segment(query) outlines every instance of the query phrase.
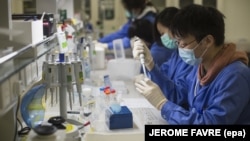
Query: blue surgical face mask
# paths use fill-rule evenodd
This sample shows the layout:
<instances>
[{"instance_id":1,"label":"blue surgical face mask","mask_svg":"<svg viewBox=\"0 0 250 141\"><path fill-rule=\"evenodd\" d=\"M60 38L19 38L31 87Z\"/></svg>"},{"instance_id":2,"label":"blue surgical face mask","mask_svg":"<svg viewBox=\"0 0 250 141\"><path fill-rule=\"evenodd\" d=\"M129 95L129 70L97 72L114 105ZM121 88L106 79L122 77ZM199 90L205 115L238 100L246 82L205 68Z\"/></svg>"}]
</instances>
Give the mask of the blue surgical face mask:
<instances>
[{"instance_id":1,"label":"blue surgical face mask","mask_svg":"<svg viewBox=\"0 0 250 141\"><path fill-rule=\"evenodd\" d=\"M170 39L170 38L167 33L166 33L162 35L161 38L162 43L165 47L169 49L173 49L177 48L177 46L174 40Z\"/></svg>"},{"instance_id":2,"label":"blue surgical face mask","mask_svg":"<svg viewBox=\"0 0 250 141\"><path fill-rule=\"evenodd\" d=\"M194 52L194 51L198 46L199 48L200 43L198 44L192 49L190 49L178 47L180 57L181 57L184 62L190 65L199 65L201 63L203 55L206 53L207 49L206 47L206 49L199 58L196 58Z\"/></svg>"}]
</instances>

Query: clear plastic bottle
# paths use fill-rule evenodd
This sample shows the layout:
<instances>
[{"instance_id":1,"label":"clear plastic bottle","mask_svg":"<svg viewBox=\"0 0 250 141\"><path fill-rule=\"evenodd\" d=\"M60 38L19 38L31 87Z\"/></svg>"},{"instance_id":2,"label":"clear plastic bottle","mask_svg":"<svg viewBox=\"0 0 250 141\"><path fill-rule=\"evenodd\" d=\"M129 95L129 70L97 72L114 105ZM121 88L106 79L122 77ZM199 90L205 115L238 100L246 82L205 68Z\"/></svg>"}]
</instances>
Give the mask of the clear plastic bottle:
<instances>
[{"instance_id":1,"label":"clear plastic bottle","mask_svg":"<svg viewBox=\"0 0 250 141\"><path fill-rule=\"evenodd\" d=\"M105 103L104 99L105 97L104 91L104 87L100 87L99 89L100 95L97 96L97 105L99 105L99 110L102 111L105 107Z\"/></svg>"},{"instance_id":2,"label":"clear plastic bottle","mask_svg":"<svg viewBox=\"0 0 250 141\"><path fill-rule=\"evenodd\" d=\"M105 108L108 107L109 107L110 103L110 96L111 90L110 92L110 87L105 87L104 90L104 96L105 106L106 104Z\"/></svg>"},{"instance_id":3,"label":"clear plastic bottle","mask_svg":"<svg viewBox=\"0 0 250 141\"><path fill-rule=\"evenodd\" d=\"M110 106L111 110L115 113L119 113L121 110L121 106L119 101L115 90L113 89L111 90L110 99Z\"/></svg>"}]
</instances>

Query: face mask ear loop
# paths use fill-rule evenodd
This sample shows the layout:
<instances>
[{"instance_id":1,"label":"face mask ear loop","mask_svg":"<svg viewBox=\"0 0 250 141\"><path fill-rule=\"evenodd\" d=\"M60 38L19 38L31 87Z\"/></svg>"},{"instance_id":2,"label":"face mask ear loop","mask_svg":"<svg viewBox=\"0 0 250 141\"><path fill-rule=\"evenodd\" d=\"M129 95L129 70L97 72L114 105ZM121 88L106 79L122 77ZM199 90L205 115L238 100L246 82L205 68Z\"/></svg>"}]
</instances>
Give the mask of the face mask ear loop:
<instances>
[{"instance_id":1,"label":"face mask ear loop","mask_svg":"<svg viewBox=\"0 0 250 141\"><path fill-rule=\"evenodd\" d=\"M202 58L207 51L208 49L206 46L206 48L200 56L199 58ZM202 40L199 44L204 40L202 38Z\"/></svg>"},{"instance_id":2,"label":"face mask ear loop","mask_svg":"<svg viewBox=\"0 0 250 141\"><path fill-rule=\"evenodd\" d=\"M199 58L203 57L206 52L207 52L208 48L205 49L205 50Z\"/></svg>"},{"instance_id":3,"label":"face mask ear loop","mask_svg":"<svg viewBox=\"0 0 250 141\"><path fill-rule=\"evenodd\" d=\"M204 38L192 49L194 53L195 49L197 49L204 39ZM201 56L197 58L199 58L203 57L203 56L207 50L207 47L206 50L201 54L203 55L199 55ZM195 56L195 58L196 58L196 57Z\"/></svg>"}]
</instances>

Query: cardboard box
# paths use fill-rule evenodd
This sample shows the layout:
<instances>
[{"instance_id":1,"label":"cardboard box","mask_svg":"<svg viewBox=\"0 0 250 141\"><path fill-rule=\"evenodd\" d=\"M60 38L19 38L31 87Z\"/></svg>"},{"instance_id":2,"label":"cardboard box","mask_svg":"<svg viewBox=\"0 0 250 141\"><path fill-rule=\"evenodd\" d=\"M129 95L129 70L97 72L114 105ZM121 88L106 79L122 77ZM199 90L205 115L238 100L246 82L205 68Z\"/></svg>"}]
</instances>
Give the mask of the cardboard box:
<instances>
[{"instance_id":1,"label":"cardboard box","mask_svg":"<svg viewBox=\"0 0 250 141\"><path fill-rule=\"evenodd\" d=\"M13 41L15 41L26 45L31 44L35 44L43 40L43 22L41 20L31 21L17 20L13 20L12 23L14 31L15 29L23 32L23 33L19 35L13 37Z\"/></svg>"}]
</instances>

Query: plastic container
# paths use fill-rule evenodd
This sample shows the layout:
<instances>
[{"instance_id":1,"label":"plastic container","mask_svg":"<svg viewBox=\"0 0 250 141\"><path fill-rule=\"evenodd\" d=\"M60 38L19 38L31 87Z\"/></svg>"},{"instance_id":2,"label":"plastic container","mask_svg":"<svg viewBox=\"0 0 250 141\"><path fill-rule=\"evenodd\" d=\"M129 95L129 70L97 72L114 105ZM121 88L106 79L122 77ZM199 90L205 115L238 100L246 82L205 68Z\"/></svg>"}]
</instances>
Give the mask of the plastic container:
<instances>
[{"instance_id":1,"label":"plastic container","mask_svg":"<svg viewBox=\"0 0 250 141\"><path fill-rule=\"evenodd\" d=\"M43 84L32 87L24 96L23 96L20 107L21 111L21 114L24 121L28 127L32 128L42 123L44 119L45 113L45 108L42 102L43 95L45 94L46 86Z\"/></svg>"},{"instance_id":2,"label":"plastic container","mask_svg":"<svg viewBox=\"0 0 250 141\"><path fill-rule=\"evenodd\" d=\"M133 80L136 75L140 74L140 71L141 65L139 61L134 59L121 59L123 60L111 59L113 60L109 60L107 64L107 73L110 74L110 79L113 80L125 80L123 81L129 80Z\"/></svg>"},{"instance_id":3,"label":"plastic container","mask_svg":"<svg viewBox=\"0 0 250 141\"><path fill-rule=\"evenodd\" d=\"M115 113L119 113L121 110L121 106L119 101L115 90L113 89L112 91L111 89L110 100L111 98L110 102L110 106L111 110Z\"/></svg>"},{"instance_id":4,"label":"plastic container","mask_svg":"<svg viewBox=\"0 0 250 141\"><path fill-rule=\"evenodd\" d=\"M117 40L113 40L113 47L115 58L116 59L125 59L125 55L123 43L122 39L115 39Z\"/></svg>"},{"instance_id":5,"label":"plastic container","mask_svg":"<svg viewBox=\"0 0 250 141\"><path fill-rule=\"evenodd\" d=\"M65 32L62 31L60 25L57 29L57 37L59 45L59 49L60 53L64 53L68 52L68 45Z\"/></svg>"},{"instance_id":6,"label":"plastic container","mask_svg":"<svg viewBox=\"0 0 250 141\"><path fill-rule=\"evenodd\" d=\"M95 52L96 52L95 58L92 59L94 59L93 62L94 60L93 65L93 69L97 69L98 70L106 68L105 67L105 52L104 48L96 46L95 48Z\"/></svg>"}]
</instances>

